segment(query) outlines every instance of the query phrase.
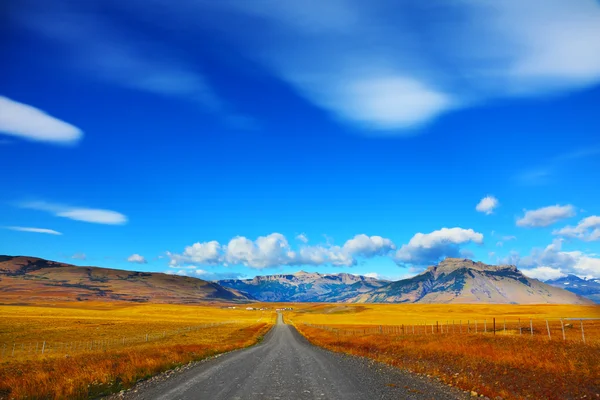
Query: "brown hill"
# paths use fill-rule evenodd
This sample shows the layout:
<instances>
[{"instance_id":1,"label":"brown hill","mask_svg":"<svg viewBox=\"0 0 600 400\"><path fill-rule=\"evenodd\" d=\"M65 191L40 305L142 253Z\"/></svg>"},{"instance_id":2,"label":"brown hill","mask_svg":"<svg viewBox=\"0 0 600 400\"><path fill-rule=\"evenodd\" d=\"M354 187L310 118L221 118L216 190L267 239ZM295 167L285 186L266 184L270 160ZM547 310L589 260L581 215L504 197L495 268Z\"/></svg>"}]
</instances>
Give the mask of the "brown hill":
<instances>
[{"instance_id":1,"label":"brown hill","mask_svg":"<svg viewBox=\"0 0 600 400\"><path fill-rule=\"evenodd\" d=\"M534 279L524 276L515 266L509 265L494 266L466 259L448 258L435 266L431 266L424 272L412 278L397 281L375 290L357 296L350 301L362 303L367 302L390 303L479 303L502 304L593 304L592 301L560 288L554 287Z\"/></svg>"},{"instance_id":2,"label":"brown hill","mask_svg":"<svg viewBox=\"0 0 600 400\"><path fill-rule=\"evenodd\" d=\"M189 277L156 273L139 272L93 267L83 267L31 257L22 257L0 256L0 302L23 303L36 301L103 300L167 303L194 303L206 301L249 301L248 297L233 289L223 287L215 283Z\"/></svg>"}]
</instances>

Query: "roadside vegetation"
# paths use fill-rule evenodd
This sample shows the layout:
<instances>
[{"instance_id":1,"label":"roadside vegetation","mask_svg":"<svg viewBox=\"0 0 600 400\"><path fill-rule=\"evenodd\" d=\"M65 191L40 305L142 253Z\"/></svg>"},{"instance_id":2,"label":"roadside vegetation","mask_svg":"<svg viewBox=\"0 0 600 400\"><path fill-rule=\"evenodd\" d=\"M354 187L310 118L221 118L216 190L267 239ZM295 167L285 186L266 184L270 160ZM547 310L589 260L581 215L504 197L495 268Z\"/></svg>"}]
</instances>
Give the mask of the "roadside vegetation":
<instances>
[{"instance_id":1,"label":"roadside vegetation","mask_svg":"<svg viewBox=\"0 0 600 400\"><path fill-rule=\"evenodd\" d=\"M565 336L564 341L559 318L600 318L600 307L580 306L432 305L363 305L314 305L299 309L285 315L310 342L331 350L369 358L418 373L436 377L450 385L491 398L514 399L563 399L600 398L600 320L584 320L586 344L578 327L581 321L564 320ZM473 324L475 320L479 321L477 333ZM496 332L493 331L493 318L496 318ZM461 334L458 325L460 320L463 324ZM454 332L450 323L455 319ZM530 330L530 317L534 334ZM508 321L504 331L504 318ZM467 320L471 331L467 331Z\"/></svg>"},{"instance_id":2,"label":"roadside vegetation","mask_svg":"<svg viewBox=\"0 0 600 400\"><path fill-rule=\"evenodd\" d=\"M176 305L135 305L124 303L91 303L81 304L68 303L54 306L0 306L0 343L2 354L0 361L0 399L45 398L90 398L126 389L140 380L190 362L257 343L275 322L275 314L270 311L248 311L238 306L235 310L222 305L204 306Z\"/></svg>"}]
</instances>

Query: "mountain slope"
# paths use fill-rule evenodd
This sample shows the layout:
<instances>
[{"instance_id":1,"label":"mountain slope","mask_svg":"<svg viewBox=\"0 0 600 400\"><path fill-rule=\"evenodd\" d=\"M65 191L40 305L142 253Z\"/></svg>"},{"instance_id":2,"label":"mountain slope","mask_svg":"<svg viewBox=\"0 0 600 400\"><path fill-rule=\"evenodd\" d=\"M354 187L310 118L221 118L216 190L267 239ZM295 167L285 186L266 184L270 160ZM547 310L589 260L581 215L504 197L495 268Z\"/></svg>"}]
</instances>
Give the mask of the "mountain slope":
<instances>
[{"instance_id":1,"label":"mountain slope","mask_svg":"<svg viewBox=\"0 0 600 400\"><path fill-rule=\"evenodd\" d=\"M590 299L600 304L600 281L594 280L583 279L573 275L567 275L569 276L547 281L545 283L552 286L559 287L576 294Z\"/></svg>"},{"instance_id":2,"label":"mountain slope","mask_svg":"<svg viewBox=\"0 0 600 400\"><path fill-rule=\"evenodd\" d=\"M408 303L484 303L507 304L587 304L593 302L575 294L524 276L516 267L507 265L495 266L464 259L448 258L438 265L430 267L424 272L412 278L394 282L373 291L355 297L350 301L355 302Z\"/></svg>"},{"instance_id":3,"label":"mountain slope","mask_svg":"<svg viewBox=\"0 0 600 400\"><path fill-rule=\"evenodd\" d=\"M379 288L388 283L372 278L344 273L336 274L325 274L301 272L293 274L284 274L264 276L258 276L252 279L239 280L235 279L218 281L221 285L238 290L260 301L331 302L339 302L346 301L356 296Z\"/></svg>"},{"instance_id":4,"label":"mountain slope","mask_svg":"<svg viewBox=\"0 0 600 400\"><path fill-rule=\"evenodd\" d=\"M204 301L246 301L248 297L234 290L223 287L215 283L188 277L155 273L138 272L92 267L82 267L31 257L22 257L0 256L0 301L17 302L39 301L98 300L116 300L142 302L173 303L194 303Z\"/></svg>"}]
</instances>

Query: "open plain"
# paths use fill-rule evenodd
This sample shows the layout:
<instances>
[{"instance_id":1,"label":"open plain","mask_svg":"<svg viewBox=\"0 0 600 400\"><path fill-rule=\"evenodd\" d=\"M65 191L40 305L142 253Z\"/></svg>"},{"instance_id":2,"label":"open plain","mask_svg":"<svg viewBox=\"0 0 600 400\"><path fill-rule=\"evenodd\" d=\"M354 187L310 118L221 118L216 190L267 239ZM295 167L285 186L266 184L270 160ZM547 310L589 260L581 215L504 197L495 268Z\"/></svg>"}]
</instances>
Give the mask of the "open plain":
<instances>
[{"instance_id":1,"label":"open plain","mask_svg":"<svg viewBox=\"0 0 600 400\"><path fill-rule=\"evenodd\" d=\"M595 398L600 391L600 324L599 306L529 305L414 305L283 303L254 303L246 306L216 303L202 306L108 302L78 302L47 305L2 305L0 325L0 398L89 398L121 391L162 372L221 353L262 342L260 346L202 363L156 384L145 385L126 395L135 398L331 398L352 398L349 394L364 395L362 390L347 391L356 386L383 399L401 395L407 398L459 398L472 392L491 398L515 399L528 398L568 399ZM276 308L287 308L275 329L267 333L276 322ZM312 344L346 355L335 355L308 343ZM496 318L496 328L493 332L492 318ZM582 338L580 324L585 328Z\"/></svg>"}]
</instances>

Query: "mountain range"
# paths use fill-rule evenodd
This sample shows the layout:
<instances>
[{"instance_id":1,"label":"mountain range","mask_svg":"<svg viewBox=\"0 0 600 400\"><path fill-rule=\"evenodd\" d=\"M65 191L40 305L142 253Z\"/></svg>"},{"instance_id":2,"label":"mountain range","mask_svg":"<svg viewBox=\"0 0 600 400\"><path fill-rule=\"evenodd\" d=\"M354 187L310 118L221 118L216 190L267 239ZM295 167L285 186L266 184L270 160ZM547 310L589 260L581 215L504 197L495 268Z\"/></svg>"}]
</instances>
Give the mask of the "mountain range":
<instances>
[{"instance_id":1,"label":"mountain range","mask_svg":"<svg viewBox=\"0 0 600 400\"><path fill-rule=\"evenodd\" d=\"M158 273L136 272L95 267L83 267L31 257L0 256L0 301L13 303L18 302L24 303L38 301L57 301L116 300L138 302L177 303L195 303L205 301L220 301L237 302L251 300L246 296L230 288L225 288L216 283L189 277Z\"/></svg>"},{"instance_id":2,"label":"mountain range","mask_svg":"<svg viewBox=\"0 0 600 400\"><path fill-rule=\"evenodd\" d=\"M311 273L302 271L292 274L281 274L256 277L252 279L234 279L212 282L190 277L157 273L128 271L95 267L83 267L32 257L14 256L0 256L0 302L21 303L40 301L73 301L102 300L190 304L209 301L226 302L245 302L256 301L281 302L407 303L572 304L589 304L600 300L600 283L572 276L545 283L525 276L515 266L507 265L494 266L466 259L448 258L414 277L394 282L346 273L332 274Z\"/></svg>"},{"instance_id":3,"label":"mountain range","mask_svg":"<svg viewBox=\"0 0 600 400\"><path fill-rule=\"evenodd\" d=\"M583 279L573 275L568 275L568 276L546 281L546 283L553 286L562 288L579 295L593 300L597 303L600 303L600 280L588 279Z\"/></svg>"},{"instance_id":4,"label":"mountain range","mask_svg":"<svg viewBox=\"0 0 600 400\"><path fill-rule=\"evenodd\" d=\"M300 272L293 274L262 276L244 280L223 280L218 282L223 286L235 289L261 301L347 302L360 303L463 303L518 304L588 304L593 302L577 294L525 276L515 266L507 265L494 266L466 259L448 258L414 277L393 282L347 274L324 274Z\"/></svg>"},{"instance_id":5,"label":"mountain range","mask_svg":"<svg viewBox=\"0 0 600 400\"><path fill-rule=\"evenodd\" d=\"M258 276L252 279L241 280L237 279L219 281L220 285L237 290L261 301L300 302L344 302L351 301L360 294L367 293L385 286L390 282L367 277L345 273L333 274L323 274L300 271L294 274L283 274L263 276Z\"/></svg>"}]
</instances>

